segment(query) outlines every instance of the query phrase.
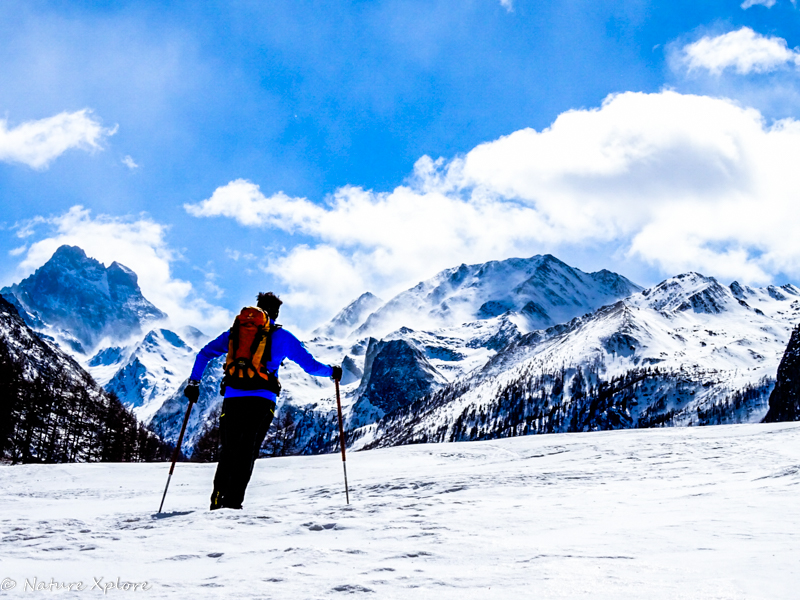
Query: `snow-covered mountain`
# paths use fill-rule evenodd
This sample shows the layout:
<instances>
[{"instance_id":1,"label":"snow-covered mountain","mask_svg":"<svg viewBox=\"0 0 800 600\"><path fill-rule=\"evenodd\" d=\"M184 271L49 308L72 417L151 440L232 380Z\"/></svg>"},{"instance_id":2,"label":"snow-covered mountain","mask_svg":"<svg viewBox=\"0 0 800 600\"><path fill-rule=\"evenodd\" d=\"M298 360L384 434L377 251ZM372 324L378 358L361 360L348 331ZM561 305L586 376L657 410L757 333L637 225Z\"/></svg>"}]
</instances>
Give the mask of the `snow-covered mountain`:
<instances>
[{"instance_id":1,"label":"snow-covered mountain","mask_svg":"<svg viewBox=\"0 0 800 600\"><path fill-rule=\"evenodd\" d=\"M200 345L192 347L177 334L167 329L155 329L148 332L141 341L126 348L115 346L107 347L101 350L87 362L88 370L107 391L115 393L124 404L132 409L140 420L148 422L168 397L174 393L188 377ZM204 339L202 335L198 341Z\"/></svg>"},{"instance_id":2,"label":"snow-covered mountain","mask_svg":"<svg viewBox=\"0 0 800 600\"><path fill-rule=\"evenodd\" d=\"M696 273L686 273L564 324L522 335L492 357L485 366L426 399L424 407L417 404L357 433L359 444L370 446L433 440L477 439L546 431L573 431L672 424L677 425L753 421L763 419L778 363L794 325L800 321L800 288L790 285L754 289L734 283L727 287Z\"/></svg>"},{"instance_id":3,"label":"snow-covered mountain","mask_svg":"<svg viewBox=\"0 0 800 600\"><path fill-rule=\"evenodd\" d=\"M564 322L642 289L620 275L605 270L588 274L567 265L551 255L538 255L525 259L515 258L448 269L396 296L370 315L353 333L351 337L359 338L367 336L381 337L401 327L431 331L495 317L509 313L518 313L517 324L527 330L538 329Z\"/></svg>"},{"instance_id":4,"label":"snow-covered mountain","mask_svg":"<svg viewBox=\"0 0 800 600\"><path fill-rule=\"evenodd\" d=\"M448 269L394 297L357 323L353 318L348 321L353 327L344 339L321 336L306 344L313 354L344 365L343 405L348 427L352 429L368 424L483 367L497 352L538 325L584 314L642 289L625 278L607 271L588 274L573 268L549 255L522 259L512 259ZM310 438L306 448L318 449L324 445L318 433L335 434L332 396L329 389L320 394L319 383L299 372L288 369L284 389L291 390L294 407L302 407L303 430ZM338 315L332 325L319 328L316 333L333 330L345 331ZM351 313L350 306L339 315Z\"/></svg>"},{"instance_id":5,"label":"snow-covered mountain","mask_svg":"<svg viewBox=\"0 0 800 600\"><path fill-rule=\"evenodd\" d=\"M138 285L137 274L116 262L107 267L89 256L79 247L66 245L59 247L50 260L21 282L0 290L4 297L17 307L21 315L35 330L55 338L61 346L74 354L90 356L104 339L119 340L142 334L147 325L166 318L165 314L144 298Z\"/></svg>"},{"instance_id":6,"label":"snow-covered mountain","mask_svg":"<svg viewBox=\"0 0 800 600\"><path fill-rule=\"evenodd\" d=\"M208 337L193 327L182 328L179 334L165 328L150 328L153 324L165 322L168 316L147 300L139 289L137 274L116 262L107 267L84 253L79 247L61 246L47 262L32 275L19 283L3 289L2 295L13 303L29 325L43 338L51 340L80 363L102 387L113 393L146 424L163 403L178 390L190 372L194 357Z\"/></svg>"},{"instance_id":7,"label":"snow-covered mountain","mask_svg":"<svg viewBox=\"0 0 800 600\"><path fill-rule=\"evenodd\" d=\"M539 323L583 314L642 289L621 276L605 271L587 274L548 255L447 269L384 303L368 292L347 306L328 323L315 330L316 337L304 344L320 362L343 365L342 398L349 429L374 422L397 408L438 389L485 365L498 351ZM326 445L321 440L335 431L333 386L330 381L307 375L289 361L280 370L283 392L279 400L279 413L291 414L297 450L317 451ZM204 415L213 415L222 399L214 394L221 374L218 367L209 367L205 376L213 383L208 390L202 390L199 404L188 425L185 448L188 452L204 426ZM186 402L176 393L154 414L151 424L170 439L176 439Z\"/></svg>"},{"instance_id":8,"label":"snow-covered mountain","mask_svg":"<svg viewBox=\"0 0 800 600\"><path fill-rule=\"evenodd\" d=\"M320 362L343 365L342 397L349 442L358 448L430 440L466 440L541 432L751 421L763 418L777 367L792 328L800 319L800 289L793 286L753 288L734 283L728 286L696 273L682 274L645 290L621 276L605 271L587 274L548 255L450 268L385 302L366 292L316 331L306 346ZM196 352L207 339L201 332L154 328L140 337L114 340L106 336L85 364L94 377L168 440L175 441L187 405L182 390ZM338 439L332 382L307 375L289 360L281 369L283 388L273 435L290 440L281 447L308 454L332 449ZM189 422L183 450L190 452L219 409L221 368L218 360L209 366L202 384L200 399ZM43 320L59 313L54 300L36 299L51 312L32 310L27 317L51 332L54 327ZM83 289L103 279L96 265L85 269L89 281L75 284ZM56 264L78 256L74 249L59 249ZM92 320L83 330L97 328ZM144 298L132 304L148 306Z\"/></svg>"}]
</instances>

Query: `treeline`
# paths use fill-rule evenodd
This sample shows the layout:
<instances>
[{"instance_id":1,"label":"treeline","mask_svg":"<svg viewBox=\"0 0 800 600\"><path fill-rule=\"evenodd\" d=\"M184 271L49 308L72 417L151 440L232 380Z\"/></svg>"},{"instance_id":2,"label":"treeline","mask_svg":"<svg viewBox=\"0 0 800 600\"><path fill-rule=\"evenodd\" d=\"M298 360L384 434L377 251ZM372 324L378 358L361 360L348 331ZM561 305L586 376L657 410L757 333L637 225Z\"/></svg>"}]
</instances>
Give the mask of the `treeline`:
<instances>
[{"instance_id":1,"label":"treeline","mask_svg":"<svg viewBox=\"0 0 800 600\"><path fill-rule=\"evenodd\" d=\"M605 380L599 367L591 365L559 370L552 373L527 372L494 391L493 401L477 405L470 403L454 416L441 421L439 425L425 431L415 426L421 421L436 422L435 416L445 405L454 405L475 383L464 382L448 386L415 401L386 416L375 424L346 433L348 445L368 434L375 439L364 448L383 447L416 443L484 440L545 433L578 432L633 428L647 428L681 425L700 425L745 421L755 409L762 408L775 381L767 377L756 384L732 391L725 397L704 402L701 408L695 408L694 400L703 389L720 382L714 380L714 372L705 373L704 382L697 381L697 374L678 370L665 370L655 366L640 367ZM339 437L330 431L327 451L336 447Z\"/></svg>"},{"instance_id":2,"label":"treeline","mask_svg":"<svg viewBox=\"0 0 800 600\"><path fill-rule=\"evenodd\" d=\"M373 439L364 449L411 444L485 440L537 434L731 423L747 421L752 413L765 405L775 380L768 378L725 395L707 398L699 408L694 401L705 389L719 384L714 371L706 372L700 382L696 373L682 370L668 370L652 365L636 368L606 380L600 366L591 364L573 368L563 368L551 373L528 371L494 391L492 401L477 405L470 403L453 417L442 419L446 406L452 406L479 382L467 380L451 384L400 407L373 424L346 431L347 446L367 436ZM339 435L335 412L323 413L313 410L303 411L285 405L279 413L262 448L261 456L331 453L339 449ZM218 432L215 426L208 426L198 445L207 444L210 450L195 451L199 460L217 460ZM424 431L417 427L418 422L434 422L440 424Z\"/></svg>"},{"instance_id":3,"label":"treeline","mask_svg":"<svg viewBox=\"0 0 800 600\"><path fill-rule=\"evenodd\" d=\"M49 463L103 461L138 461L161 460L169 458L172 448L138 422L116 397L103 391L79 365L38 338L21 320L13 307L0 297L0 459L10 463Z\"/></svg>"},{"instance_id":4,"label":"treeline","mask_svg":"<svg viewBox=\"0 0 800 600\"><path fill-rule=\"evenodd\" d=\"M634 410L645 386L655 387L654 383L664 377L659 369L651 367L632 370L606 381L601 379L596 368L589 366L572 369L561 369L553 373L527 373L497 390L494 401L480 406L469 405L451 422L444 422L434 431L414 431L414 423L463 395L471 387L465 383L445 387L428 397L417 400L403 410L387 416L376 424L378 435L370 447L415 443L483 440L546 433L603 430L636 427ZM360 437L363 432L353 432L352 439Z\"/></svg>"}]
</instances>

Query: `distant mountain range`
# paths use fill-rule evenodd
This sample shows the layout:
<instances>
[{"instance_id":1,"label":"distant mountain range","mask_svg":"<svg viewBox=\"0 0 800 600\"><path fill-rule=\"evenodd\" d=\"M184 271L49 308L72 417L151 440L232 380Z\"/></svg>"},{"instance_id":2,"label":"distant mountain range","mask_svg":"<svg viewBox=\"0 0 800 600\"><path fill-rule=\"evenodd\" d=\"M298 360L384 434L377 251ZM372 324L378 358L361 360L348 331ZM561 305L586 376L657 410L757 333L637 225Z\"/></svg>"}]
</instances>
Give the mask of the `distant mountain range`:
<instances>
[{"instance_id":1,"label":"distant mountain range","mask_svg":"<svg viewBox=\"0 0 800 600\"><path fill-rule=\"evenodd\" d=\"M734 283L727 287L696 273L686 273L560 325L522 335L513 340L482 366L431 395L424 403L414 403L374 424L353 431L357 448L416 442L479 439L555 431L572 431L664 425L690 425L760 421L765 416L775 373L794 324L800 322L800 289L791 285L755 289Z\"/></svg>"},{"instance_id":2,"label":"distant mountain range","mask_svg":"<svg viewBox=\"0 0 800 600\"><path fill-rule=\"evenodd\" d=\"M793 286L752 288L734 283L729 286L695 273L681 274L646 290L610 270L586 274L549 255L449 268L384 302L368 291L315 331L305 345L320 361L344 366L342 389L349 441L357 448L425 440L474 439L539 432L760 420L764 416L778 363L792 328L800 319L800 289ZM165 326L167 316L142 296L134 273L116 262L107 268L74 247L63 247L31 277L1 292L39 333L70 352L103 385L167 440L175 440L186 404L181 392L197 351L208 338L195 328L174 332ZM271 435L284 436L283 450L308 453L332 449L337 436L332 385L288 363L282 369L281 417ZM222 402L218 392L221 369L217 361L208 367L183 448L190 452Z\"/></svg>"}]
</instances>

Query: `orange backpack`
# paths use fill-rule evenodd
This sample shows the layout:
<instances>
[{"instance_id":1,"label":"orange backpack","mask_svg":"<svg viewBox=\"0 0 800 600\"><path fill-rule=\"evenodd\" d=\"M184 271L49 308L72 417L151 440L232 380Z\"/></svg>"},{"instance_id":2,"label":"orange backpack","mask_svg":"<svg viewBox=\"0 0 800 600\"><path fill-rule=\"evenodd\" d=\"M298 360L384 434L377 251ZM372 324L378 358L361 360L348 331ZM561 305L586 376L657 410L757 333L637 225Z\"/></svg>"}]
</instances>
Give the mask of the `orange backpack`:
<instances>
[{"instance_id":1,"label":"orange backpack","mask_svg":"<svg viewBox=\"0 0 800 600\"><path fill-rule=\"evenodd\" d=\"M277 377L266 370L266 363L270 360L272 332L280 326L278 324L271 328L268 316L262 309L254 307L244 307L236 318L230 331L228 352L225 363L222 393L227 386L242 390L256 390L265 389L279 395L281 387Z\"/></svg>"}]
</instances>

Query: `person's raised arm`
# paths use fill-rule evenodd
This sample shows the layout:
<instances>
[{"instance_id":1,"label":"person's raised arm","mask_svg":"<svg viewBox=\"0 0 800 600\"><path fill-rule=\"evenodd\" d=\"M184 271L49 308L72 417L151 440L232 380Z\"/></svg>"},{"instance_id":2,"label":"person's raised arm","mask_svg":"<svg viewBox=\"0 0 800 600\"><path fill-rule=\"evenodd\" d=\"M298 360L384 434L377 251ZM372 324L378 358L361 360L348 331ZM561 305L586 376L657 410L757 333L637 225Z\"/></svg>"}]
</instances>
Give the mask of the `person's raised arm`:
<instances>
[{"instance_id":1,"label":"person's raised arm","mask_svg":"<svg viewBox=\"0 0 800 600\"><path fill-rule=\"evenodd\" d=\"M191 374L190 379L198 382L201 378L209 361L228 352L229 331L226 330L219 336L204 346L197 355Z\"/></svg>"},{"instance_id":2,"label":"person's raised arm","mask_svg":"<svg viewBox=\"0 0 800 600\"><path fill-rule=\"evenodd\" d=\"M286 357L296 363L307 373L314 376L327 377L333 377L336 368L317 361L299 340L293 335L285 330L279 330L284 334L284 338ZM338 372L341 373L341 368Z\"/></svg>"}]
</instances>

